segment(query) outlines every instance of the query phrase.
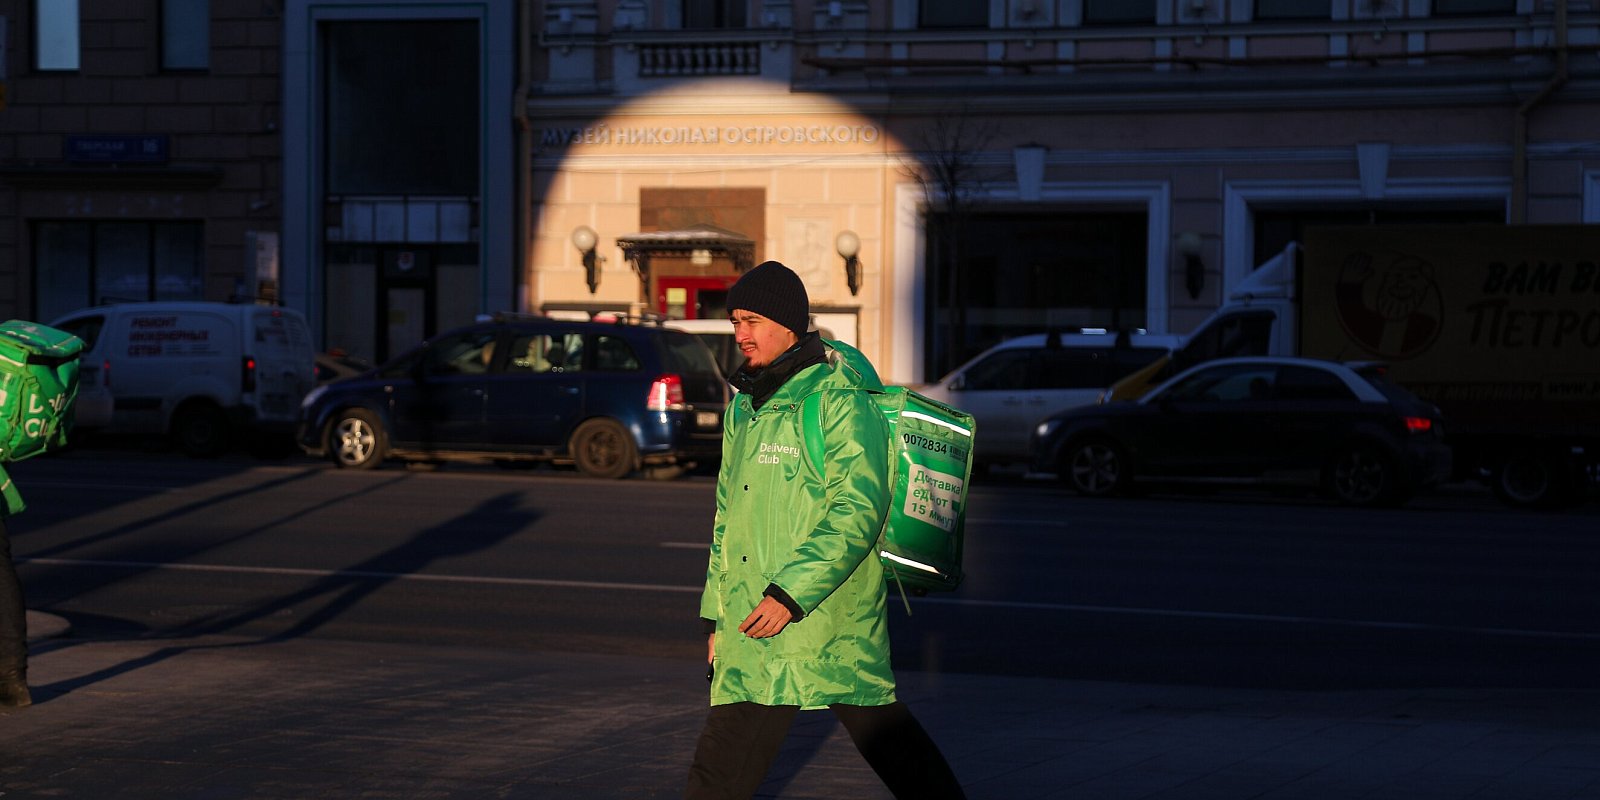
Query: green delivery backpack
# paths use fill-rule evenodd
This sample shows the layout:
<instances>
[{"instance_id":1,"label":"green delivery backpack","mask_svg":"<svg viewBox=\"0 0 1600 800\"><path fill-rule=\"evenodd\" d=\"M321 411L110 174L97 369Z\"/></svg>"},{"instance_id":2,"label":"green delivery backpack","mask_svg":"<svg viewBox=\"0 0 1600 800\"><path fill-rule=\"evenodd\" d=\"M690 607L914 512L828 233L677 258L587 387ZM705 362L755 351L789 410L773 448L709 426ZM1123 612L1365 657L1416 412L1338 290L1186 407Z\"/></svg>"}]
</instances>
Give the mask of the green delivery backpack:
<instances>
[{"instance_id":1,"label":"green delivery backpack","mask_svg":"<svg viewBox=\"0 0 1600 800\"><path fill-rule=\"evenodd\" d=\"M971 474L975 422L971 415L902 387L893 386L870 393L888 424L892 497L886 524L879 540L879 560L901 589L921 593L956 589L961 582L966 497ZM825 340L848 364L877 380L869 362L853 347ZM820 429L819 408L813 396L802 403L803 428L808 431ZM822 441L808 436L805 444L814 463L822 462Z\"/></svg>"},{"instance_id":2,"label":"green delivery backpack","mask_svg":"<svg viewBox=\"0 0 1600 800\"><path fill-rule=\"evenodd\" d=\"M65 446L73 421L73 406L78 386L78 357L84 346L82 340L73 335L41 324L12 319L0 325L0 462L14 462ZM4 506L0 514L13 514L23 509L23 503L9 477L0 470L0 500Z\"/></svg>"}]
</instances>

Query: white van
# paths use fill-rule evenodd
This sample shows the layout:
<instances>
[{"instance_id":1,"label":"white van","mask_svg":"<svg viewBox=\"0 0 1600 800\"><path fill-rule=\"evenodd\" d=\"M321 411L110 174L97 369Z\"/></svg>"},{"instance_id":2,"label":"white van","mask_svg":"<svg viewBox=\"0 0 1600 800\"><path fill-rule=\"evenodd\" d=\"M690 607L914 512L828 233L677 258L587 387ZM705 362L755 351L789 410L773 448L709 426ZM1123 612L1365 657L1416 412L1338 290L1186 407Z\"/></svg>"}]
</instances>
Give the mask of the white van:
<instances>
[{"instance_id":1,"label":"white van","mask_svg":"<svg viewBox=\"0 0 1600 800\"><path fill-rule=\"evenodd\" d=\"M972 414L977 428L974 458L986 465L1029 461L1029 439L1036 424L1045 417L1070 407L1096 403L1100 394L1118 380L1164 356L1183 340L1179 335L1136 333L1084 332L1025 335L1000 342L954 370L935 383L914 387L919 393Z\"/></svg>"},{"instance_id":2,"label":"white van","mask_svg":"<svg viewBox=\"0 0 1600 800\"><path fill-rule=\"evenodd\" d=\"M292 433L302 397L315 385L313 348L306 319L295 310L258 305L161 301L92 307L69 314L49 324L84 339L75 424L86 431L171 434L181 451L200 457L223 453L238 432Z\"/></svg>"}]
</instances>

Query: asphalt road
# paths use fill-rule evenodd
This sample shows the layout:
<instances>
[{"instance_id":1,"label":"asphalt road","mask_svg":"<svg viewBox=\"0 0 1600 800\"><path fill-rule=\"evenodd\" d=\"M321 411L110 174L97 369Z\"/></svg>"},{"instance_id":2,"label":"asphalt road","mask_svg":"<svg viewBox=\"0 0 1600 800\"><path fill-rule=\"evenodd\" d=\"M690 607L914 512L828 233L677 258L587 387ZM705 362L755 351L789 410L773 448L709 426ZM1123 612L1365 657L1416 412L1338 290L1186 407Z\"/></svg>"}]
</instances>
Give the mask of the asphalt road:
<instances>
[{"instance_id":1,"label":"asphalt road","mask_svg":"<svg viewBox=\"0 0 1600 800\"><path fill-rule=\"evenodd\" d=\"M1158 496L1101 502L1075 498L1045 482L1014 480L980 484L970 501L966 584L957 592L891 603L896 666L903 669L1217 686L1319 688L1451 686L1600 688L1600 506L1539 514L1509 510L1479 491L1426 495L1400 510L1348 510L1311 499L1250 495ZM86 449L12 465L30 510L9 522L30 607L66 616L82 637L220 633L281 639L312 636L371 642L449 644L698 659L704 653L695 618L714 497L710 480L600 482L553 470L342 471L304 458L260 462L239 454L210 462L126 449Z\"/></svg>"}]
</instances>

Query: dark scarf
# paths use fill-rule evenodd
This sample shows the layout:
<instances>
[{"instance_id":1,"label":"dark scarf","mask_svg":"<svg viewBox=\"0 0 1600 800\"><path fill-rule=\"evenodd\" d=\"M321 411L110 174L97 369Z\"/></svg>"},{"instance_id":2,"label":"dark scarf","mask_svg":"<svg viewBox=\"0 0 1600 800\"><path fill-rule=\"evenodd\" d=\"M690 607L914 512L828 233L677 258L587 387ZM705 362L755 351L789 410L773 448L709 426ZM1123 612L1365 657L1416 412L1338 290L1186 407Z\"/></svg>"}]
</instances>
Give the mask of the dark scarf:
<instances>
[{"instance_id":1,"label":"dark scarf","mask_svg":"<svg viewBox=\"0 0 1600 800\"><path fill-rule=\"evenodd\" d=\"M793 346L764 368L753 370L747 364L739 368L730 379L734 387L751 397L753 408L759 409L792 376L806 368L826 361L826 350L819 335L815 332L808 332Z\"/></svg>"}]
</instances>

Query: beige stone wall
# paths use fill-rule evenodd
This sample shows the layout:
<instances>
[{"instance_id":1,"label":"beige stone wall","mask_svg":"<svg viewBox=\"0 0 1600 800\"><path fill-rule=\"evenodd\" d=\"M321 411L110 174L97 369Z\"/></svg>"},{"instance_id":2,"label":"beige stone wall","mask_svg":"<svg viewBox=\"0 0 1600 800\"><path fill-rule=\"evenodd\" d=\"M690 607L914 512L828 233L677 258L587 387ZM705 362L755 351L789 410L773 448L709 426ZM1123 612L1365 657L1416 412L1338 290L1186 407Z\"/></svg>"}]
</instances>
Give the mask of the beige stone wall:
<instances>
[{"instance_id":1,"label":"beige stone wall","mask_svg":"<svg viewBox=\"0 0 1600 800\"><path fill-rule=\"evenodd\" d=\"M900 180L901 149L879 122L836 102L771 94L705 96L687 89L673 97L654 98L640 107L622 107L595 120L544 120L539 140L548 141L552 129L565 146L545 145L539 153L533 252L527 276L532 307L551 302L626 303L636 301L640 282L615 244L616 237L640 231L640 191L645 188L728 187L761 188L765 193L765 231L756 248L759 257L784 262L803 278L814 305L839 310L857 309L859 318L851 337L875 361L883 361L883 336L891 310L884 300L891 288L889 224L893 183ZM600 233L599 255L605 258L600 289L590 296L579 254L569 241L572 229L585 224ZM860 236L862 275L859 295L850 294L834 239L846 229Z\"/></svg>"}]
</instances>

